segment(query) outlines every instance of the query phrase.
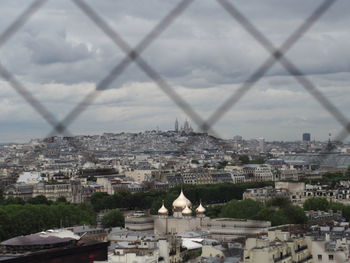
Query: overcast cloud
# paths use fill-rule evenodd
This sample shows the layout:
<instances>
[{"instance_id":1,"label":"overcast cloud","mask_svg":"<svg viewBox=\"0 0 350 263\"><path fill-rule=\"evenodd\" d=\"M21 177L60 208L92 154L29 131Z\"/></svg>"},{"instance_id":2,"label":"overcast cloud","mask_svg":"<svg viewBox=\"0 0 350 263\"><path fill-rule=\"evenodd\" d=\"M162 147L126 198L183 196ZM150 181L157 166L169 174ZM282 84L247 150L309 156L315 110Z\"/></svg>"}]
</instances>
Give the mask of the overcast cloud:
<instances>
[{"instance_id":1,"label":"overcast cloud","mask_svg":"<svg viewBox=\"0 0 350 263\"><path fill-rule=\"evenodd\" d=\"M41 9L30 20L0 51L0 61L23 82L28 89L60 120L89 92L94 90L98 82L105 77L114 66L124 58L125 54L88 19L70 0L51 0ZM203 118L207 118L267 58L269 54L248 34L213 0L197 0L157 39L141 54ZM226 113L214 127L224 139L239 134L246 138L264 137L269 140L298 140L303 132L311 132L315 139L325 140L329 132L335 134L341 130L340 125L277 63L241 101ZM69 128L75 134L99 134L104 132L141 131L159 128L163 130L172 129L176 117L183 121L188 117L135 65L130 65L123 73ZM350 112L349 98L350 70L350 33L348 29L350 2L338 0L328 11L287 54L287 55L347 117ZM174 0L129 0L121 1L103 0L95 1L89 0L89 4L133 47L179 2ZM276 46L280 45L321 2L317 0L264 0L235 0L235 4ZM47 135L52 129L5 81L0 81L0 142L11 141L23 141ZM2 0L0 4L0 29L1 33L28 4L28 0Z\"/></svg>"}]
</instances>

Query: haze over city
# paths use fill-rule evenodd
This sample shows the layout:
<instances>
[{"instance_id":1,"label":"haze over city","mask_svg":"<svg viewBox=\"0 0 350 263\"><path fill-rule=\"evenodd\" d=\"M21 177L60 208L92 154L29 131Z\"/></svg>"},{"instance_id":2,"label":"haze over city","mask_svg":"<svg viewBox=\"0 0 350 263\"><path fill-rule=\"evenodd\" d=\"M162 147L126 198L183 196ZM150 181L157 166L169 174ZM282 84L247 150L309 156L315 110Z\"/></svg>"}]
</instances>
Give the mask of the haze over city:
<instances>
[{"instance_id":1,"label":"haze over city","mask_svg":"<svg viewBox=\"0 0 350 263\"><path fill-rule=\"evenodd\" d=\"M119 62L124 58L125 54L70 1L49 1L1 49L0 60L58 119L62 119ZM203 118L208 118L225 99L243 83L248 77L269 55L216 1L196 1L187 8L141 55ZM335 134L341 130L340 124L277 63L214 127L221 137L230 138L238 134L248 138L263 137L267 140L299 140L302 132L310 132L316 140L327 140L329 133ZM170 100L135 64L131 64L123 73L69 128L75 134L101 134L105 132L137 132L156 129L171 130L176 117L183 121L190 118ZM286 55L345 115L349 115L348 90L350 81L348 48L350 43L348 28L349 20L347 12L350 7L349 1L343 0L333 5L292 48ZM176 5L175 1L105 1L87 1L131 46L135 45ZM319 4L318 0L304 2L268 0L264 1L236 1L240 11L275 45L279 46L304 20ZM6 82L0 81L0 142L24 142L34 138L42 138L51 132L51 128ZM4 30L25 8L27 1L4 1L0 13L0 30ZM194 130L199 130L191 119Z\"/></svg>"}]
</instances>

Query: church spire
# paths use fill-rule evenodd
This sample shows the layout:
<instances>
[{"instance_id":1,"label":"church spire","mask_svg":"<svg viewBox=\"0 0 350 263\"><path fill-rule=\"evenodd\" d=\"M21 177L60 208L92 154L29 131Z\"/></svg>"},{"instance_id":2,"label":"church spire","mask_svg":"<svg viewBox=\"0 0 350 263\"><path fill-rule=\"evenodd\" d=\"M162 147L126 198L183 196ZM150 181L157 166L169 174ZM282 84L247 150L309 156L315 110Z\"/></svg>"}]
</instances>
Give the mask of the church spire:
<instances>
[{"instance_id":1,"label":"church spire","mask_svg":"<svg viewBox=\"0 0 350 263\"><path fill-rule=\"evenodd\" d=\"M179 127L178 120L176 117L175 124L175 132L178 132L179 131Z\"/></svg>"}]
</instances>

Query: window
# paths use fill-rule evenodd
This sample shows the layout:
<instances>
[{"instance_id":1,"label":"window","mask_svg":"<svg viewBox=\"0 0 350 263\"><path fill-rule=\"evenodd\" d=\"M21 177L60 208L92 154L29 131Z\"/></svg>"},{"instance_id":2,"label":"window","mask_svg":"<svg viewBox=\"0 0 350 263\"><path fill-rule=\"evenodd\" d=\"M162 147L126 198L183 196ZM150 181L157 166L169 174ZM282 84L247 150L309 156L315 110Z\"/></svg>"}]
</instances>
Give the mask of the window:
<instances>
[{"instance_id":1,"label":"window","mask_svg":"<svg viewBox=\"0 0 350 263\"><path fill-rule=\"evenodd\" d=\"M318 260L322 261L322 255L319 254L318 256Z\"/></svg>"},{"instance_id":2,"label":"window","mask_svg":"<svg viewBox=\"0 0 350 263\"><path fill-rule=\"evenodd\" d=\"M334 255L328 255L329 260L334 260Z\"/></svg>"}]
</instances>

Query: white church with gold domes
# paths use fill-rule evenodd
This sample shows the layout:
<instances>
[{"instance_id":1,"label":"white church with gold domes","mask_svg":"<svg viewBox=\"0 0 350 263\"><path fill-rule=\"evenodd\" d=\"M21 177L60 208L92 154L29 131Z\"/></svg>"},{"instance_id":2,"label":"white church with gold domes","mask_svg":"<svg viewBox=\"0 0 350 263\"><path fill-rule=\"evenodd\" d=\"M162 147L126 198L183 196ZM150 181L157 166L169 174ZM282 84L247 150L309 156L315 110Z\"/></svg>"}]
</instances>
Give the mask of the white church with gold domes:
<instances>
[{"instance_id":1,"label":"white church with gold domes","mask_svg":"<svg viewBox=\"0 0 350 263\"><path fill-rule=\"evenodd\" d=\"M169 210L165 207L164 202L158 211L158 216L155 216L154 221L154 233L159 235L176 234L199 230L208 232L211 237L223 239L241 236L248 236L255 235L267 232L267 230L272 224L268 221L245 220L228 218L219 218L211 219L205 216L206 210L200 202L199 206L195 209L195 215L192 214L192 205L191 201L187 199L182 190L181 189L180 195L172 202L172 209L173 215L169 215Z\"/></svg>"},{"instance_id":2,"label":"white church with gold domes","mask_svg":"<svg viewBox=\"0 0 350 263\"><path fill-rule=\"evenodd\" d=\"M205 216L205 209L201 204L197 207L195 216L192 215L192 205L191 201L187 199L182 190L181 191L180 195L173 201L172 206L173 215L169 217L169 211L164 205L164 201L161 207L158 211L158 216L154 222L154 228L155 234L173 234L180 233L197 230L201 230L203 225L204 221L210 221L210 218Z\"/></svg>"}]
</instances>

